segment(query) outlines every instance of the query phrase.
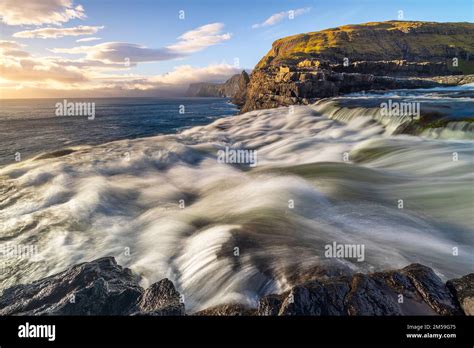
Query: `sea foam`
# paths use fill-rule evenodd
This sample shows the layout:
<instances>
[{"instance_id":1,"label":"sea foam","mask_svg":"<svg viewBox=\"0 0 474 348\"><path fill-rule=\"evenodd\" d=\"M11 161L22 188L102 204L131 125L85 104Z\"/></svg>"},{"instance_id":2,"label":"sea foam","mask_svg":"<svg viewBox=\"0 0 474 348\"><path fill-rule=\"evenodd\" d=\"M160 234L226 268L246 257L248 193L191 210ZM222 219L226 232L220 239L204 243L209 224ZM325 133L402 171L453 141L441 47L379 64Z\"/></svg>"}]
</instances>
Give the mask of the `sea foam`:
<instances>
[{"instance_id":1,"label":"sea foam","mask_svg":"<svg viewBox=\"0 0 474 348\"><path fill-rule=\"evenodd\" d=\"M333 118L318 105L256 111L220 119L206 126L195 127L178 134L112 142L96 146L82 146L62 157L44 156L1 168L0 241L25 245L37 245L39 259L2 258L7 270L0 277L1 288L32 281L63 270L73 264L110 255L142 276L143 285L148 285L165 277L170 278L184 296L189 312L222 303L239 302L254 305L261 295L288 290L298 272L305 272L318 265L336 263L354 271L366 272L405 266L414 261L433 267L444 279L472 272L474 237L472 233L472 163L474 150L469 140L442 140L388 133L387 125L351 110L346 118ZM330 260L324 257L324 246L333 242L365 245L365 262L344 259ZM218 151L227 147L258 151L258 164L255 168L223 163L217 161ZM457 161L451 160L454 152L458 154Z\"/></svg>"}]
</instances>

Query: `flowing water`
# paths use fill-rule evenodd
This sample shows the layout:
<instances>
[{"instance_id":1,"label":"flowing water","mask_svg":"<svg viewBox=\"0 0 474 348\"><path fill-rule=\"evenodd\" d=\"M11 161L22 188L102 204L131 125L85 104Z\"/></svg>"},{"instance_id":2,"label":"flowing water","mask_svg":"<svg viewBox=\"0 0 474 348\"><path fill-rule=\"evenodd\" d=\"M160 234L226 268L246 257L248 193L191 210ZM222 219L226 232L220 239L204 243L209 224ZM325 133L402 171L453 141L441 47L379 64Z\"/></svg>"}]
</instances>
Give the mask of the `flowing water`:
<instances>
[{"instance_id":1,"label":"flowing water","mask_svg":"<svg viewBox=\"0 0 474 348\"><path fill-rule=\"evenodd\" d=\"M222 303L239 302L254 305L260 296L287 290L299 275L320 265L342 265L355 271L368 272L402 267L417 262L430 266L445 280L472 272L474 259L473 209L473 167L474 153L471 127L454 125L424 131L419 135L398 134L406 118L383 118L378 107L381 99L396 98L421 100L421 110L435 106L459 123L472 115L474 88L392 92L388 95L357 95L320 101L313 105L255 111L240 115L221 118L208 125L191 128L179 133L132 140L128 139L91 146L80 146L0 168L0 242L38 246L34 260L22 258L4 258L4 272L0 274L1 288L27 282L61 271L70 265L108 255L115 256L120 264L141 275L144 287L167 276L185 297L187 311L194 311ZM353 259L327 259L324 254L325 246L334 242L365 245L364 262ZM218 151L227 148L257 150L258 165L226 164L217 160Z\"/></svg>"},{"instance_id":2,"label":"flowing water","mask_svg":"<svg viewBox=\"0 0 474 348\"><path fill-rule=\"evenodd\" d=\"M116 140L150 136L161 134L174 133L185 128L205 124L223 116L235 114L238 110L224 98L148 98L100 98L78 99L44 99L0 100L0 166L17 161L16 153L20 154L22 159L26 159L43 152L52 152L61 148L86 144L99 144ZM92 121L89 116L56 116L56 104L63 105L65 101L69 103L94 103L94 117Z\"/></svg>"}]
</instances>

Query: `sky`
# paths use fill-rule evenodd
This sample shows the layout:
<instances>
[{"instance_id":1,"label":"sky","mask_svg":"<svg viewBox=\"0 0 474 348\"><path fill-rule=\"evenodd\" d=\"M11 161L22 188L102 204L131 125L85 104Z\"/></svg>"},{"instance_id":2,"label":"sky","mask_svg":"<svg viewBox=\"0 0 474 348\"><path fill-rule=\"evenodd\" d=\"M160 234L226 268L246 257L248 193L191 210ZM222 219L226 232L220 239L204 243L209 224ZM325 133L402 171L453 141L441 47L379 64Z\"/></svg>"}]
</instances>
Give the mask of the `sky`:
<instances>
[{"instance_id":1,"label":"sky","mask_svg":"<svg viewBox=\"0 0 474 348\"><path fill-rule=\"evenodd\" d=\"M474 0L333 0L329 1L313 0L241 0L237 1L219 0L0 0L0 98L159 96L181 95L191 82L221 82L244 69L250 71L268 51L274 41L285 36L351 24L399 19L400 14L403 20L419 20L443 22L474 22Z\"/></svg>"}]
</instances>

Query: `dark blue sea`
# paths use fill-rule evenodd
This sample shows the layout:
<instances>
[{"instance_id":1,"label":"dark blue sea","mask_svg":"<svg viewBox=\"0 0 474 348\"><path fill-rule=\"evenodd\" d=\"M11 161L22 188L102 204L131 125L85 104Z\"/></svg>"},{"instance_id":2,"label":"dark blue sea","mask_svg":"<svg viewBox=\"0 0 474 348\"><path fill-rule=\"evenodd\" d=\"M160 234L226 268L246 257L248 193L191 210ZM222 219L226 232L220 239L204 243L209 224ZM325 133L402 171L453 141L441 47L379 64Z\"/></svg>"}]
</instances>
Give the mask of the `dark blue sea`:
<instances>
[{"instance_id":1,"label":"dark blue sea","mask_svg":"<svg viewBox=\"0 0 474 348\"><path fill-rule=\"evenodd\" d=\"M65 99L26 99L0 100L0 166L15 162L15 153L20 153L22 160L33 157L41 153L59 150L65 147L81 145L93 145L123 139L127 139L173 133L189 127L211 123L215 119L236 114L238 109L225 98L184 98L174 99L152 98L104 98L90 99L85 100L81 99L67 99L67 102L86 102L95 103L95 119L90 119L86 116L56 116L56 103L63 103Z\"/></svg>"}]
</instances>

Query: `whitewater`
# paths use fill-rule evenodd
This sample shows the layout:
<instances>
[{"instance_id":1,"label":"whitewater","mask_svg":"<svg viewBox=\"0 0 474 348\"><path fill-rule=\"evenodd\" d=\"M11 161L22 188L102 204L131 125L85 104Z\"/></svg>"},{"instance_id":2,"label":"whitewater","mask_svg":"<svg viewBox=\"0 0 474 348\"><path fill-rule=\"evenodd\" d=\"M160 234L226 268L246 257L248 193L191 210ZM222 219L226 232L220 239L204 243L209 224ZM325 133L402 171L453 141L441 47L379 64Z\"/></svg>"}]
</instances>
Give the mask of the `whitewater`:
<instances>
[{"instance_id":1,"label":"whitewater","mask_svg":"<svg viewBox=\"0 0 474 348\"><path fill-rule=\"evenodd\" d=\"M120 265L130 268L142 277L142 285L147 286L165 277L169 278L184 296L187 310L191 312L224 303L237 302L253 306L262 295L286 291L304 274L319 266L348 268L355 272L369 272L398 268L416 262L432 267L443 280L464 275L474 269L473 198L473 167L474 153L471 124L462 120L473 110L474 86L458 88L352 96L322 100L312 105L283 107L221 118L208 125L191 128L176 134L110 142L101 145L73 147L0 168L0 243L38 246L34 259L0 258L4 265L0 278L0 289L52 275L72 265L105 256L115 256ZM421 110L435 107L460 118L439 129L428 129L416 135L401 134L400 129L409 119L405 117L389 118L380 116L379 100L388 97L421 100ZM324 247L331 243L364 245L365 261L324 258ZM256 150L258 166L219 163L218 151L227 148Z\"/></svg>"}]
</instances>

